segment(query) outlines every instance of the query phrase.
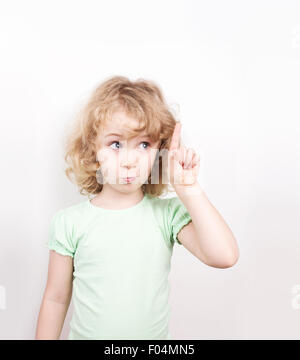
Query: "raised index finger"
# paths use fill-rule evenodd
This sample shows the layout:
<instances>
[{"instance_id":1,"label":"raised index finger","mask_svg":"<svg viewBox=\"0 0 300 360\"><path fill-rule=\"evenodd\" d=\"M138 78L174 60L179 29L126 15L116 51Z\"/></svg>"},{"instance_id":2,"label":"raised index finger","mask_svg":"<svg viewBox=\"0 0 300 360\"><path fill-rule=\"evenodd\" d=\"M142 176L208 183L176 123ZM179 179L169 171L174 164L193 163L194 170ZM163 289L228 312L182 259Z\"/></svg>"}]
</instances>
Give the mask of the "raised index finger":
<instances>
[{"instance_id":1,"label":"raised index finger","mask_svg":"<svg viewBox=\"0 0 300 360\"><path fill-rule=\"evenodd\" d=\"M171 150L178 149L180 144L180 140L181 124L180 122L177 122L174 129L171 141L169 150Z\"/></svg>"}]
</instances>

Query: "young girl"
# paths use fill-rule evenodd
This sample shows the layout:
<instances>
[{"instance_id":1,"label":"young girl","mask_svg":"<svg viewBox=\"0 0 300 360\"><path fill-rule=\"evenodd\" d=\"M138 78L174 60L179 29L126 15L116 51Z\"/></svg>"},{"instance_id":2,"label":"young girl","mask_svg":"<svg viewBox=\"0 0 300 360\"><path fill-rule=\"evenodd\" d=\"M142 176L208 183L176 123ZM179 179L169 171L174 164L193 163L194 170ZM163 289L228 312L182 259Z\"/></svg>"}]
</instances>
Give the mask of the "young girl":
<instances>
[{"instance_id":1,"label":"young girl","mask_svg":"<svg viewBox=\"0 0 300 360\"><path fill-rule=\"evenodd\" d=\"M79 186L80 193L89 196L87 200L57 211L52 218L48 244L50 251L48 277L37 324L36 339L59 339L65 318L72 296L74 308L68 339L172 339L169 330L169 285L168 278L174 243L182 244L201 261L210 266L224 268L232 266L238 260L238 247L231 231L220 215L206 197L197 180L200 159L193 149L186 149L180 141L180 123L176 122L166 103L159 87L151 81L139 80L132 82L123 76L115 76L107 79L95 89L67 138L65 159L69 166L66 170L67 176ZM169 182L179 197L163 198L158 197L169 191ZM90 194L97 195L91 199Z\"/></svg>"}]
</instances>

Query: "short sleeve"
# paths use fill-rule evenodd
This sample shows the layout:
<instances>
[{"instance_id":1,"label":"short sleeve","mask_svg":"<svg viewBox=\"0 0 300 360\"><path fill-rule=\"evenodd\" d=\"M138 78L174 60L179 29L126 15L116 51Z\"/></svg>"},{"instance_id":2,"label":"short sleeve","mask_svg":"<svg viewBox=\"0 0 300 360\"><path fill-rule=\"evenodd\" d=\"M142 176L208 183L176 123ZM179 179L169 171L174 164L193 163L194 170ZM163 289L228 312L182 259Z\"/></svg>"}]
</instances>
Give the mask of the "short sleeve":
<instances>
[{"instance_id":1,"label":"short sleeve","mask_svg":"<svg viewBox=\"0 0 300 360\"><path fill-rule=\"evenodd\" d=\"M74 239L74 233L72 225L68 220L64 212L64 209L61 209L53 215L50 224L50 229L49 236L47 244L49 250L54 250L60 254L69 256L74 257L75 252Z\"/></svg>"},{"instance_id":2,"label":"short sleeve","mask_svg":"<svg viewBox=\"0 0 300 360\"><path fill-rule=\"evenodd\" d=\"M169 222L168 227L169 225L170 241L173 243L177 242L176 243L181 245L183 244L179 241L177 236L180 230L191 221L192 221L192 219L186 208L182 202L178 197L174 197L169 199L168 208L168 220Z\"/></svg>"}]
</instances>

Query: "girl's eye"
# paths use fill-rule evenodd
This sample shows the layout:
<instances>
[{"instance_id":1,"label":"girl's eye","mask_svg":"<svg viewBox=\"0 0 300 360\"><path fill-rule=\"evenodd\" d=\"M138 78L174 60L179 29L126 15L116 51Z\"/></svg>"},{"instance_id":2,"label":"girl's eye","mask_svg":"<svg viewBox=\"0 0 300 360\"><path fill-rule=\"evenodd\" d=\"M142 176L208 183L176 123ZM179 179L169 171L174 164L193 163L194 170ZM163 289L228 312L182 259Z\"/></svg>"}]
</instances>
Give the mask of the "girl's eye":
<instances>
[{"instance_id":1,"label":"girl's eye","mask_svg":"<svg viewBox=\"0 0 300 360\"><path fill-rule=\"evenodd\" d=\"M144 146L143 149L146 149L150 146L150 143L148 142L143 142L140 144L147 144L147 147L145 148Z\"/></svg>"},{"instance_id":2,"label":"girl's eye","mask_svg":"<svg viewBox=\"0 0 300 360\"><path fill-rule=\"evenodd\" d=\"M120 148L120 144L119 141L114 141L109 145L111 146L116 143L118 144L118 147L117 148L111 147L114 149L118 149ZM150 143L148 142L141 142L141 144L146 144L146 147L143 146L143 149L147 149L150 145Z\"/></svg>"},{"instance_id":3,"label":"girl's eye","mask_svg":"<svg viewBox=\"0 0 300 360\"><path fill-rule=\"evenodd\" d=\"M110 146L114 144L114 143L118 143L119 145L119 141L115 141L111 143ZM117 149L118 149L118 148L117 147Z\"/></svg>"}]
</instances>

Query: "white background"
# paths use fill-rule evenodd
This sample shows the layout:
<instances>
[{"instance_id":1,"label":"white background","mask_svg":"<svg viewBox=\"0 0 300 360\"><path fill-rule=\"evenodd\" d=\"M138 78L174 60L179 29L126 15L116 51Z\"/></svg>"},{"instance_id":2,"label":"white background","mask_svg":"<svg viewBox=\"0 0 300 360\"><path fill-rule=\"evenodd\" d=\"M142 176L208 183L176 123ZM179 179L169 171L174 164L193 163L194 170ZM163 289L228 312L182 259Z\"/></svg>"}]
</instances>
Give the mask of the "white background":
<instances>
[{"instance_id":1,"label":"white background","mask_svg":"<svg viewBox=\"0 0 300 360\"><path fill-rule=\"evenodd\" d=\"M240 249L240 259L234 267L226 269L212 268L201 262L184 248L175 244L170 277L171 287L171 318L170 329L173 339L300 339L300 239L299 220L300 56L300 1L173 1L2 1L0 8L0 80L1 220L0 274L0 339L33 339L39 310L46 281L48 261L47 241L50 218L57 210L86 200L65 176L62 146L63 131L95 86L108 76L122 75L134 80L141 78L153 80L160 85L169 104L176 108L183 127L183 135L188 146L197 148L202 154L200 180L209 199L222 215L234 233ZM68 313L61 338L67 338L72 305Z\"/></svg>"}]
</instances>

